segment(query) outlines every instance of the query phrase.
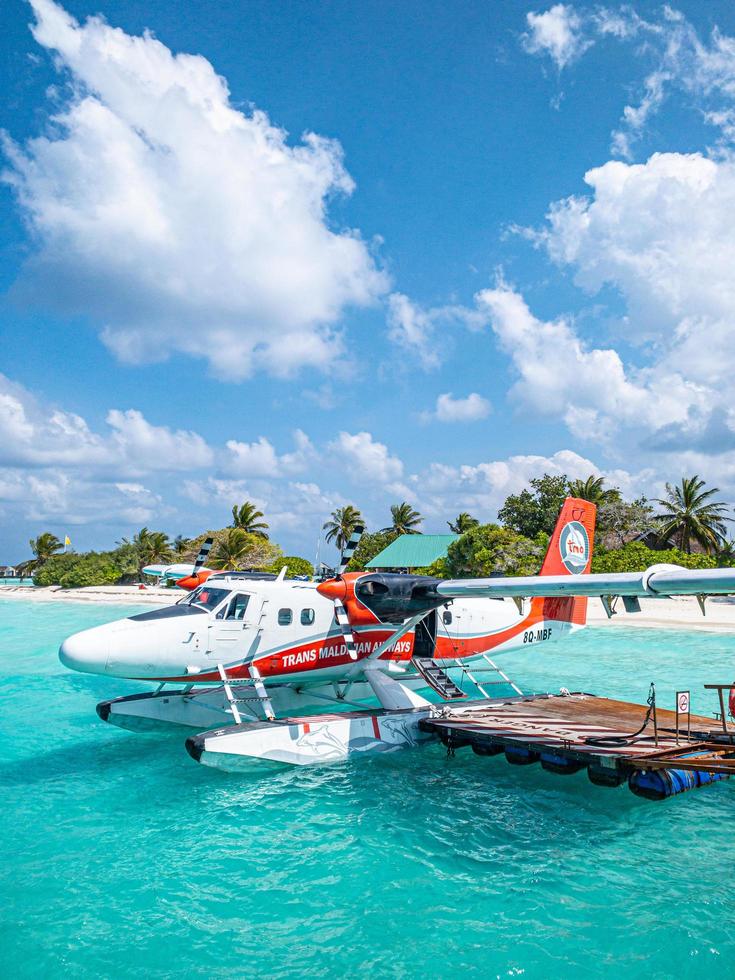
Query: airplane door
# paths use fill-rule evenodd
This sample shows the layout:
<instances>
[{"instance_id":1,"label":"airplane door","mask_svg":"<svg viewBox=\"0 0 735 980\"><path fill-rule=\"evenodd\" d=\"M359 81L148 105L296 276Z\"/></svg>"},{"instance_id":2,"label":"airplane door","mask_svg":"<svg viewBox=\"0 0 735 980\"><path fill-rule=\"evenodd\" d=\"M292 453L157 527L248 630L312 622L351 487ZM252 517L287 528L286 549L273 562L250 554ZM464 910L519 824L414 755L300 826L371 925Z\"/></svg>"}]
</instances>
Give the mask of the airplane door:
<instances>
[{"instance_id":1,"label":"airplane door","mask_svg":"<svg viewBox=\"0 0 735 980\"><path fill-rule=\"evenodd\" d=\"M250 623L246 618L246 612L251 596L246 594L235 594L230 599L215 615L209 626L209 637L207 654L224 663L231 662L245 653L245 634Z\"/></svg>"}]
</instances>

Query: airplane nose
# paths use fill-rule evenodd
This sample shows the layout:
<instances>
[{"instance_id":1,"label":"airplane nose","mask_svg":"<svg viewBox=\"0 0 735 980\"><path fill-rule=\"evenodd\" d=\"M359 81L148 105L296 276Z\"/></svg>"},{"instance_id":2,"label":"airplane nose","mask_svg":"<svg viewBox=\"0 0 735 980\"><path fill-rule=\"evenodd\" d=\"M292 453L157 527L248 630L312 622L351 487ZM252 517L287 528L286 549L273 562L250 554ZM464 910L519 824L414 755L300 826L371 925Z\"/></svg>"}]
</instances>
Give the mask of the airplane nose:
<instances>
[{"instance_id":1,"label":"airplane nose","mask_svg":"<svg viewBox=\"0 0 735 980\"><path fill-rule=\"evenodd\" d=\"M59 659L64 666L70 669L83 672L100 674L105 672L109 649L109 636L104 636L104 629L92 628L72 635L64 640L59 648Z\"/></svg>"}]
</instances>

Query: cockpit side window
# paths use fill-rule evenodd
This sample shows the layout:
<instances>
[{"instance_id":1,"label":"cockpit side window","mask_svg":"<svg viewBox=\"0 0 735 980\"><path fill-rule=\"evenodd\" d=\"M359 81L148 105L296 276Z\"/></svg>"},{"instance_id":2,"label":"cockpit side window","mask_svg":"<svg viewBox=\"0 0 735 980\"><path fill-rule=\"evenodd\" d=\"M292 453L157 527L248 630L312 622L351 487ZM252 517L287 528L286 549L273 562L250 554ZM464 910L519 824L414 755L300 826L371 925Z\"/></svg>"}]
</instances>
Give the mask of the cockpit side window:
<instances>
[{"instance_id":1,"label":"cockpit side window","mask_svg":"<svg viewBox=\"0 0 735 980\"><path fill-rule=\"evenodd\" d=\"M245 613L249 600L250 596L246 594L237 594L232 597L226 609L224 618L228 620L243 621Z\"/></svg>"}]
</instances>

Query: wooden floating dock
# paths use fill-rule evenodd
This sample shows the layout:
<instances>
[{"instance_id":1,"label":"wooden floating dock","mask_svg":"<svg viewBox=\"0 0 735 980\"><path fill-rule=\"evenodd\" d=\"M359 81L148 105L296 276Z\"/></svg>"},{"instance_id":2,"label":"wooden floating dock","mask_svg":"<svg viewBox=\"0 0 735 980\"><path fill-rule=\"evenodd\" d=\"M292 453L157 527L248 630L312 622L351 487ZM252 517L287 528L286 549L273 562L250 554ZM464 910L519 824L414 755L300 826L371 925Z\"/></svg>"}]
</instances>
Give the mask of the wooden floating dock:
<instances>
[{"instance_id":1,"label":"wooden floating dock","mask_svg":"<svg viewBox=\"0 0 735 980\"><path fill-rule=\"evenodd\" d=\"M590 780L597 785L616 786L628 780L634 793L642 778L633 774L675 769L688 784L663 795L668 795L735 773L735 727L721 720L698 715L680 716L678 733L676 712L659 708L649 712L648 706L578 692L558 695L535 695L502 700L465 702L460 705L446 705L439 714L421 721L420 728L437 735L450 751L469 745L478 755L495 755L504 752L509 763L524 764L540 761L543 768L562 774L587 769ZM686 773L699 774L695 782Z\"/></svg>"}]
</instances>

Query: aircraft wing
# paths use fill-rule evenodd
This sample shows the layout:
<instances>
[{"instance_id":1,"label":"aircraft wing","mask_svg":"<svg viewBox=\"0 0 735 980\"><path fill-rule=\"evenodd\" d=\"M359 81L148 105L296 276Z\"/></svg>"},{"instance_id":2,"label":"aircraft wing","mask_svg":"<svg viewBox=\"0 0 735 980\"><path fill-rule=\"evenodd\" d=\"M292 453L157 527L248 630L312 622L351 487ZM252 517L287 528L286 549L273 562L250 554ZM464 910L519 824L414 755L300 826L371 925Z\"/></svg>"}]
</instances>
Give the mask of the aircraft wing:
<instances>
[{"instance_id":1,"label":"aircraft wing","mask_svg":"<svg viewBox=\"0 0 735 980\"><path fill-rule=\"evenodd\" d=\"M506 597L521 598L565 596L597 597L601 596L662 597L685 595L722 595L735 594L735 568L721 568L692 570L673 565L653 565L644 572L572 575L548 575L495 578L446 580L436 584L436 593L450 598L471 597L502 598Z\"/></svg>"},{"instance_id":2,"label":"aircraft wing","mask_svg":"<svg viewBox=\"0 0 735 980\"><path fill-rule=\"evenodd\" d=\"M143 574L153 576L160 578L173 578L178 579L191 574L194 568L194 564L191 562L187 563L183 563L164 565L162 564L145 566L142 570Z\"/></svg>"}]
</instances>

